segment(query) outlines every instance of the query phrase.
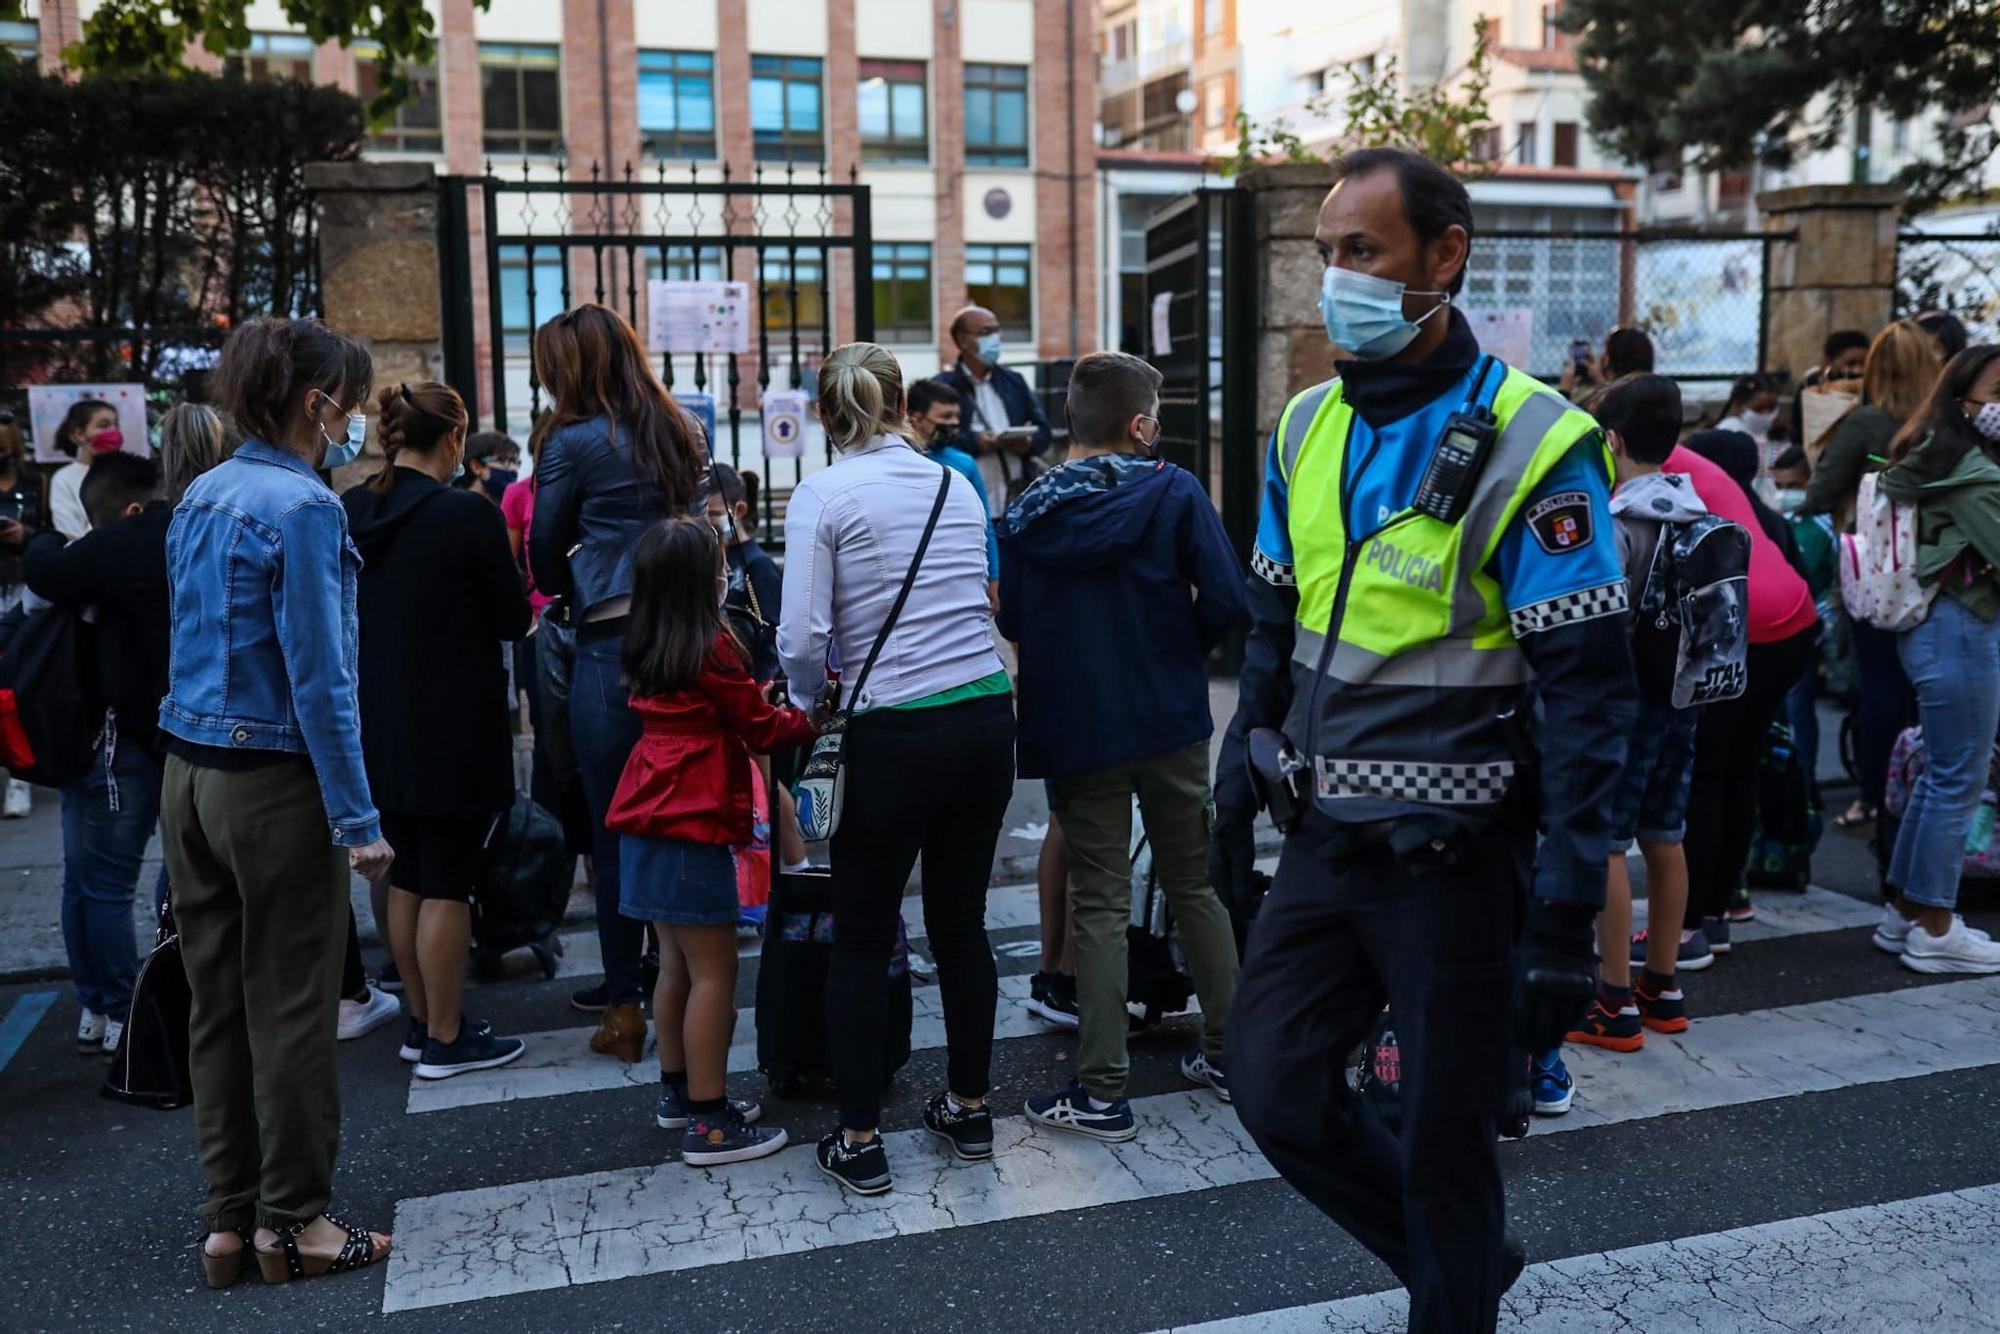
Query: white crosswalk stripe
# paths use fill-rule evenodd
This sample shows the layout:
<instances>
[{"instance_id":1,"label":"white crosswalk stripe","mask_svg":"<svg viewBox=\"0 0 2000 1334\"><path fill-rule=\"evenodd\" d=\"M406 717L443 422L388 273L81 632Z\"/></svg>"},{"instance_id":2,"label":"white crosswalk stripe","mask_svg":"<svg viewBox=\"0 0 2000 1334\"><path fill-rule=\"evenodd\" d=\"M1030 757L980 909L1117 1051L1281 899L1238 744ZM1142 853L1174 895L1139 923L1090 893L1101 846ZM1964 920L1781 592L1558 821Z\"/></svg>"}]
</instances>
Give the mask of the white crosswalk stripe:
<instances>
[{"instance_id":1,"label":"white crosswalk stripe","mask_svg":"<svg viewBox=\"0 0 2000 1334\"><path fill-rule=\"evenodd\" d=\"M385 1311L407 1310L791 1254L1128 1201L1174 1197L1268 1179L1272 1172L1230 1111L1204 1092L1134 1099L1141 1135L1130 1144L1113 1146L1034 1131L1018 1114L998 1118L998 1153L992 1165L957 1165L918 1129L886 1135L898 1189L874 1200L844 1196L818 1174L806 1144L767 1159L709 1174L657 1159L627 1168L503 1184L402 1201L396 1213L397 1242L385 1289ZM1827 1091L2000 1065L2000 978L1945 983L1699 1019L1690 1034L1670 1039L1652 1036L1644 1052L1624 1057L1587 1049L1568 1053L1581 1092L1570 1116L1537 1124L1535 1137Z\"/></svg>"}]
</instances>

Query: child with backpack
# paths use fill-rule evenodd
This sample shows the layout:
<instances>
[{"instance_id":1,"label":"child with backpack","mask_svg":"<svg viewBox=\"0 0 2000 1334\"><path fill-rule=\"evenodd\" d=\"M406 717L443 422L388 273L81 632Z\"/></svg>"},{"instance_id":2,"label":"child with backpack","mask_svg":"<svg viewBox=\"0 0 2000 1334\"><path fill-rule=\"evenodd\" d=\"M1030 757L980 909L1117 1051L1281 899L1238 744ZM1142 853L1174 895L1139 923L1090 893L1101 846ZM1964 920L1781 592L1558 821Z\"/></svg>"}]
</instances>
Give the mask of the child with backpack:
<instances>
[{"instance_id":1,"label":"child with backpack","mask_svg":"<svg viewBox=\"0 0 2000 1334\"><path fill-rule=\"evenodd\" d=\"M620 835L621 915L653 924L662 961L653 999L661 1078L655 1121L663 1129L682 1131L682 1160L691 1166L712 1166L768 1156L788 1142L784 1130L754 1126L762 1111L754 1101L729 1102L725 1095L726 1063L736 1021L738 887L731 849L752 842L753 800L749 753L805 744L818 728L801 710L771 704L749 672L747 655L723 619L722 602L728 579L723 541L704 519L675 517L646 530L635 549L632 616L622 648L623 671L641 730L607 812L606 827Z\"/></svg>"},{"instance_id":2,"label":"child with backpack","mask_svg":"<svg viewBox=\"0 0 2000 1334\"><path fill-rule=\"evenodd\" d=\"M1645 1029L1669 1034L1687 1030L1688 1019L1676 972L1706 967L1714 958L1697 935L1684 941L1678 932L1689 888L1682 842L1694 759L1697 714L1702 705L1741 694L1744 673L1749 537L1740 527L1711 513L1686 476L1661 470L1679 435L1682 399L1677 384L1661 376L1628 375L1599 393L1588 408L1608 433L1618 478L1612 500L1617 542L1631 588L1633 656L1641 710L1611 810L1613 844L1622 849L1610 858L1605 911L1598 918L1600 974L1597 997L1567 1041L1629 1053L1643 1046ZM1623 848L1636 839L1646 863L1650 930L1630 939L1632 897Z\"/></svg>"}]
</instances>

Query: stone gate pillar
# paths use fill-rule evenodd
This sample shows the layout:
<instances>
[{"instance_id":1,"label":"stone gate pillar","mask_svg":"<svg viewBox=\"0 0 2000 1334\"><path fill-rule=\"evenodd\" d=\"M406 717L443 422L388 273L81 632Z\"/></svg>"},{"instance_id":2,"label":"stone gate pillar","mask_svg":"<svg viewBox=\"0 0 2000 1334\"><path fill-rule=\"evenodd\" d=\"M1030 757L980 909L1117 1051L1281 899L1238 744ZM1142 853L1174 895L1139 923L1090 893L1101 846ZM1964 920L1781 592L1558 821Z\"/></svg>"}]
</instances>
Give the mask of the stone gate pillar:
<instances>
[{"instance_id":1,"label":"stone gate pillar","mask_svg":"<svg viewBox=\"0 0 2000 1334\"><path fill-rule=\"evenodd\" d=\"M1794 381L1819 360L1824 337L1833 330L1853 328L1873 335L1888 323L1894 314L1898 231L1905 195L1900 188L1884 185L1823 185L1790 188L1759 194L1757 202L1766 235L1780 236L1768 245L1763 370L1789 373Z\"/></svg>"}]
</instances>

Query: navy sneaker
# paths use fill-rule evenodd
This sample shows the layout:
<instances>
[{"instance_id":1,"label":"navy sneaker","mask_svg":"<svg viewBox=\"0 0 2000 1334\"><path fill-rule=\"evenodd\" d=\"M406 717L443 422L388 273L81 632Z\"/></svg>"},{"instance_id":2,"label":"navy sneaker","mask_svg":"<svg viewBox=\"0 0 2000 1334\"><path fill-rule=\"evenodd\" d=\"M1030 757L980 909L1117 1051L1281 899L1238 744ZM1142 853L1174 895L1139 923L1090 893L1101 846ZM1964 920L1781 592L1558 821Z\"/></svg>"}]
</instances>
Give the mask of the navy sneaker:
<instances>
[{"instance_id":1,"label":"navy sneaker","mask_svg":"<svg viewBox=\"0 0 2000 1334\"><path fill-rule=\"evenodd\" d=\"M1182 1058L1180 1069L1185 1079L1194 1084L1211 1088L1225 1104L1232 1102L1226 1075L1222 1070L1209 1063L1203 1054L1198 1050Z\"/></svg>"},{"instance_id":2,"label":"navy sneaker","mask_svg":"<svg viewBox=\"0 0 2000 1334\"><path fill-rule=\"evenodd\" d=\"M407 1063L415 1064L422 1059L425 1045L428 1039L427 1027L423 1022L411 1019L406 1030L406 1034L399 1052L400 1059ZM461 1019L461 1029L484 1034L491 1032L491 1022L466 1016Z\"/></svg>"},{"instance_id":3,"label":"navy sneaker","mask_svg":"<svg viewBox=\"0 0 2000 1334\"><path fill-rule=\"evenodd\" d=\"M939 1091L929 1100L923 1114L923 1124L932 1133L949 1143L955 1156L965 1161L985 1161L993 1156L993 1123L990 1110L983 1104L977 1107L953 1106L947 1092Z\"/></svg>"},{"instance_id":4,"label":"navy sneaker","mask_svg":"<svg viewBox=\"0 0 2000 1334\"><path fill-rule=\"evenodd\" d=\"M1090 1100L1079 1083L1073 1083L1056 1092L1027 1099L1025 1110L1028 1117L1049 1128L1109 1142L1131 1141L1137 1135L1136 1123L1128 1100L1119 1099L1103 1110L1092 1109Z\"/></svg>"},{"instance_id":5,"label":"navy sneaker","mask_svg":"<svg viewBox=\"0 0 2000 1334\"><path fill-rule=\"evenodd\" d=\"M1024 1004L1027 1010L1052 1025L1073 1030L1079 1027L1080 1019L1074 975L1038 972L1031 979L1031 995Z\"/></svg>"},{"instance_id":6,"label":"navy sneaker","mask_svg":"<svg viewBox=\"0 0 2000 1334\"><path fill-rule=\"evenodd\" d=\"M1531 1077L1535 1114L1543 1116L1559 1116L1570 1110L1574 1095L1574 1082L1563 1061L1558 1047L1541 1057L1532 1058Z\"/></svg>"},{"instance_id":7,"label":"navy sneaker","mask_svg":"<svg viewBox=\"0 0 2000 1334\"><path fill-rule=\"evenodd\" d=\"M818 1141L816 1160L820 1170L837 1181L845 1189L861 1195L878 1195L888 1191L892 1184L887 1166L886 1155L880 1136L860 1145L848 1144L842 1131L837 1130Z\"/></svg>"},{"instance_id":8,"label":"navy sneaker","mask_svg":"<svg viewBox=\"0 0 2000 1334\"><path fill-rule=\"evenodd\" d=\"M765 1157L778 1152L786 1146L789 1137L783 1127L753 1127L726 1102L720 1113L692 1115L682 1133L682 1161L692 1167L710 1167Z\"/></svg>"},{"instance_id":9,"label":"navy sneaker","mask_svg":"<svg viewBox=\"0 0 2000 1334\"><path fill-rule=\"evenodd\" d=\"M662 1130L683 1130L688 1126L689 1118L685 1084L662 1082L656 1105L656 1123ZM729 1100L729 1107L747 1124L753 1124L760 1120L762 1111L760 1103L750 1099Z\"/></svg>"},{"instance_id":10,"label":"navy sneaker","mask_svg":"<svg viewBox=\"0 0 2000 1334\"><path fill-rule=\"evenodd\" d=\"M1717 954L1729 952L1726 936L1719 946L1712 945L1710 935L1704 930L1680 930L1676 957L1677 972L1697 972L1712 966ZM1647 944L1650 929L1636 932L1632 937L1630 960L1634 967L1644 966L1647 959ZM1714 923L1721 919L1707 919Z\"/></svg>"},{"instance_id":11,"label":"navy sneaker","mask_svg":"<svg viewBox=\"0 0 2000 1334\"><path fill-rule=\"evenodd\" d=\"M503 1066L520 1057L525 1050L525 1043L519 1038L496 1038L489 1032L462 1025L460 1034L451 1044L442 1043L434 1037L427 1037L415 1074L424 1079L443 1079L459 1074Z\"/></svg>"},{"instance_id":12,"label":"navy sneaker","mask_svg":"<svg viewBox=\"0 0 2000 1334\"><path fill-rule=\"evenodd\" d=\"M1707 936L1713 954L1718 956L1730 953L1733 948L1730 939L1730 924L1728 918L1724 917L1707 917L1703 919L1703 925L1699 933Z\"/></svg>"},{"instance_id":13,"label":"navy sneaker","mask_svg":"<svg viewBox=\"0 0 2000 1334\"><path fill-rule=\"evenodd\" d=\"M396 994L402 993L405 989L396 964L391 960L385 962L376 974L376 987L383 991Z\"/></svg>"}]
</instances>

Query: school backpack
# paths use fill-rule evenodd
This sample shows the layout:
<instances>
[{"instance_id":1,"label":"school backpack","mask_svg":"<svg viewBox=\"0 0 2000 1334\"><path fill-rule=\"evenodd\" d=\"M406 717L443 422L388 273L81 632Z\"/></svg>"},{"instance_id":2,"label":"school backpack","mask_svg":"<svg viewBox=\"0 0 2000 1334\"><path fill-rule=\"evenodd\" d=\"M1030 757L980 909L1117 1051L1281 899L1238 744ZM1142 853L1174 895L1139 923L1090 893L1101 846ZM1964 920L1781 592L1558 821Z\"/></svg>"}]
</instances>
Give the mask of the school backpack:
<instances>
[{"instance_id":1,"label":"school backpack","mask_svg":"<svg viewBox=\"0 0 2000 1334\"><path fill-rule=\"evenodd\" d=\"M1860 481L1855 514L1855 532L1843 536L1840 571L1841 596L1851 616L1885 631L1902 632L1923 622L1936 592L1935 586L1924 587L1918 580L1918 515L1914 504L1893 500L1880 490L1878 474L1867 474Z\"/></svg>"},{"instance_id":2,"label":"school backpack","mask_svg":"<svg viewBox=\"0 0 2000 1334\"><path fill-rule=\"evenodd\" d=\"M1992 879L2000 876L2000 838L1996 838L1996 819L2000 819L2000 743L1996 745L1981 799L1965 834L1962 873L1966 879ZM1888 772L1884 803L1889 814L1899 822L1905 816L1913 790L1927 763L1927 750L1921 728L1912 727L1901 733L1893 749Z\"/></svg>"},{"instance_id":3,"label":"school backpack","mask_svg":"<svg viewBox=\"0 0 2000 1334\"><path fill-rule=\"evenodd\" d=\"M1776 722L1770 728L1758 769L1758 816L1744 882L1754 888L1804 891L1810 885L1811 859L1824 831L1823 815L1814 800L1812 758L1801 753L1790 726Z\"/></svg>"},{"instance_id":4,"label":"school backpack","mask_svg":"<svg viewBox=\"0 0 2000 1334\"><path fill-rule=\"evenodd\" d=\"M97 687L94 629L80 608L49 606L26 616L0 655L0 725L4 725L5 766L15 778L50 787L64 787L88 771L105 718L105 705Z\"/></svg>"},{"instance_id":5,"label":"school backpack","mask_svg":"<svg viewBox=\"0 0 2000 1334\"><path fill-rule=\"evenodd\" d=\"M1747 681L1749 535L1740 525L1711 513L1684 522L1663 525L1635 612L1632 651L1640 686L1649 697L1668 699L1677 710L1738 697Z\"/></svg>"},{"instance_id":6,"label":"school backpack","mask_svg":"<svg viewBox=\"0 0 2000 1334\"><path fill-rule=\"evenodd\" d=\"M575 858L570 854L560 821L532 800L521 796L508 811L496 818L487 839L472 898L473 959L482 977L497 977L501 956L516 948L531 948L546 978L554 977L562 948L558 934L574 880Z\"/></svg>"},{"instance_id":7,"label":"school backpack","mask_svg":"<svg viewBox=\"0 0 2000 1334\"><path fill-rule=\"evenodd\" d=\"M170 905L162 905L155 946L141 965L134 981L131 1004L125 1025L100 1092L105 1098L165 1110L188 1105L193 1099L190 1065L190 1036L191 990L187 979L177 930Z\"/></svg>"}]
</instances>

